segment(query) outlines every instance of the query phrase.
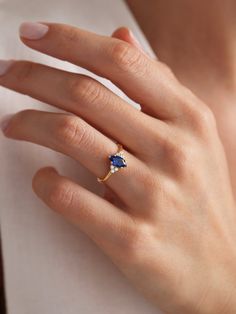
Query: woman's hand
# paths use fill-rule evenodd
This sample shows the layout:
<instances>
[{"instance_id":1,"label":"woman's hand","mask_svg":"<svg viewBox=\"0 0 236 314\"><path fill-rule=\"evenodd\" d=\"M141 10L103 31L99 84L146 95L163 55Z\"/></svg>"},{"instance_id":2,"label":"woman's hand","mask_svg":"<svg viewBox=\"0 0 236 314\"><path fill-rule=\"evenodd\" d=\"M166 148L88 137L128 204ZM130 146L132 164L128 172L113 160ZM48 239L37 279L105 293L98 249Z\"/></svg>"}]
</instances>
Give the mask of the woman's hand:
<instances>
[{"instance_id":1,"label":"woman's hand","mask_svg":"<svg viewBox=\"0 0 236 314\"><path fill-rule=\"evenodd\" d=\"M64 71L28 61L2 62L1 85L21 93L29 95L66 111L62 113L45 112L34 110L23 110L12 117L4 132L7 137L37 143L71 156L99 177L104 177L109 169L108 155L116 152L117 147L113 140L120 142L124 145L128 167L112 175L104 184L115 194L120 206L92 193L66 177L60 175L50 167L38 170L33 179L33 190L50 207L78 226L83 231L101 248L140 291L167 313L215 313L236 313L236 211L224 151L218 135L215 120L209 108L177 81L167 66L151 58L134 46L121 40L98 35L63 24L49 23L39 24L25 23L21 28L21 39L29 47L60 59L74 63L110 80L123 90L129 97L141 105L142 111L137 110L95 80L87 76Z\"/></svg>"}]
</instances>

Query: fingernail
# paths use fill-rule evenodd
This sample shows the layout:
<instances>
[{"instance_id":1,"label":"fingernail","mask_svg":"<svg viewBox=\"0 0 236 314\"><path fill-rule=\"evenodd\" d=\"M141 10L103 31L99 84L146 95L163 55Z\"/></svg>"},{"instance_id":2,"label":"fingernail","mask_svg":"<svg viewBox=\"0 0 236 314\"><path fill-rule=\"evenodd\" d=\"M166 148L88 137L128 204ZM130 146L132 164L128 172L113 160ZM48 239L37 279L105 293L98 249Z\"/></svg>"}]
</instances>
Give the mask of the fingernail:
<instances>
[{"instance_id":1,"label":"fingernail","mask_svg":"<svg viewBox=\"0 0 236 314\"><path fill-rule=\"evenodd\" d=\"M7 128L11 119L14 115L15 114L8 114L4 116L3 116L1 120L0 121L0 127L4 133L5 130L6 131Z\"/></svg>"},{"instance_id":2,"label":"fingernail","mask_svg":"<svg viewBox=\"0 0 236 314\"><path fill-rule=\"evenodd\" d=\"M1 76L7 73L8 70L14 61L12 60L1 60L0 58L0 76Z\"/></svg>"},{"instance_id":3,"label":"fingernail","mask_svg":"<svg viewBox=\"0 0 236 314\"><path fill-rule=\"evenodd\" d=\"M48 26L40 23L32 22L24 22L20 25L19 29L19 33L21 37L32 40L36 40L41 38L48 32L49 28Z\"/></svg>"}]
</instances>

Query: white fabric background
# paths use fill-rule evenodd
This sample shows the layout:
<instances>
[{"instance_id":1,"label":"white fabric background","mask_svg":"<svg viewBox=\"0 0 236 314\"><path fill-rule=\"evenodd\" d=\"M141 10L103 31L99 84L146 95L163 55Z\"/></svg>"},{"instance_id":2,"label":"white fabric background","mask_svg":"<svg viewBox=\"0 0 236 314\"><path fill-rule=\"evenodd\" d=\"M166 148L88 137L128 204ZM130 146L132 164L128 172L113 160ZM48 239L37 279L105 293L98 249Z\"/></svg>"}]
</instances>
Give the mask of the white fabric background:
<instances>
[{"instance_id":1,"label":"white fabric background","mask_svg":"<svg viewBox=\"0 0 236 314\"><path fill-rule=\"evenodd\" d=\"M49 165L55 166L61 174L66 175L95 191L99 191L100 185L96 183L95 178L72 159L64 155L34 144L7 139L0 133L0 204L1 208L0 217L7 304L9 314L123 314L148 314L157 313L156 309L151 305L136 291L108 259L86 236L55 213L48 209L34 194L31 187L31 181L34 174L39 168ZM86 72L68 63L54 59L34 51L24 46L18 38L18 27L21 22L26 20L35 21L54 21L76 25L103 34L110 35L115 28L122 25L129 26L147 49L150 48L124 3L119 0L43 0L39 1L31 0L0 0L0 24L1 28L0 47L0 58L28 59L73 71ZM8 113L12 113L28 108L33 108L54 111L58 110L31 98L0 87L0 117ZM101 81L123 97L122 93L106 80Z\"/></svg>"}]
</instances>

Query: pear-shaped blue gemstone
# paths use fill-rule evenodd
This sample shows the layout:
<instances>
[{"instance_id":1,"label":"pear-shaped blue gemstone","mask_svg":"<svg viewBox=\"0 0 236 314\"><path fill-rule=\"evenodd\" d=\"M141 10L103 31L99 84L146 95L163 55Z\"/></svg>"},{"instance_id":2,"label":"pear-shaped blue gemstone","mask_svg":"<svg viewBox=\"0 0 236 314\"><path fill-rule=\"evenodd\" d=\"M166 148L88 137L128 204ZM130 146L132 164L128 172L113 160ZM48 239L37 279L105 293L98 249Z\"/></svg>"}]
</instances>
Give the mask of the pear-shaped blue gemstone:
<instances>
[{"instance_id":1,"label":"pear-shaped blue gemstone","mask_svg":"<svg viewBox=\"0 0 236 314\"><path fill-rule=\"evenodd\" d=\"M118 168L127 167L126 161L121 156L113 155L108 158L111 160L113 166Z\"/></svg>"}]
</instances>

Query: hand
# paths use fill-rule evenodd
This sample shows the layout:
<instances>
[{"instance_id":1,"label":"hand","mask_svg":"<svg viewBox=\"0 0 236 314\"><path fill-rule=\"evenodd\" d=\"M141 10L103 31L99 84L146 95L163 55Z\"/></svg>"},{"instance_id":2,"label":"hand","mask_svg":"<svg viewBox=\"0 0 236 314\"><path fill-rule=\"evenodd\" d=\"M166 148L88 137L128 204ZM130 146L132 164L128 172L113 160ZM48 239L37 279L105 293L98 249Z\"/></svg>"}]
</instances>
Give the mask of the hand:
<instances>
[{"instance_id":1,"label":"hand","mask_svg":"<svg viewBox=\"0 0 236 314\"><path fill-rule=\"evenodd\" d=\"M15 91L26 94L64 110L65 113L44 112L36 110L26 110L16 113L9 122L4 132L7 137L37 143L71 156L99 177L105 176L109 168L108 155L116 152L117 147L113 140L123 143L128 167L112 175L105 183L119 201L119 206L92 193L50 167L42 168L35 174L32 184L35 193L50 207L80 228L101 248L140 291L166 313L181 314L236 313L236 256L235 252L236 232L235 204L232 192L224 150L218 135L215 119L210 109L186 88L179 83L166 65L149 57L131 44L118 39L98 35L63 24L44 23L45 26L25 24L21 27L21 39L29 47L60 59L74 63L110 80L123 90L129 97L141 105L142 111L137 110L95 80L87 76L64 71L28 61L16 61L4 64L5 72L0 78L0 84Z\"/></svg>"}]
</instances>

